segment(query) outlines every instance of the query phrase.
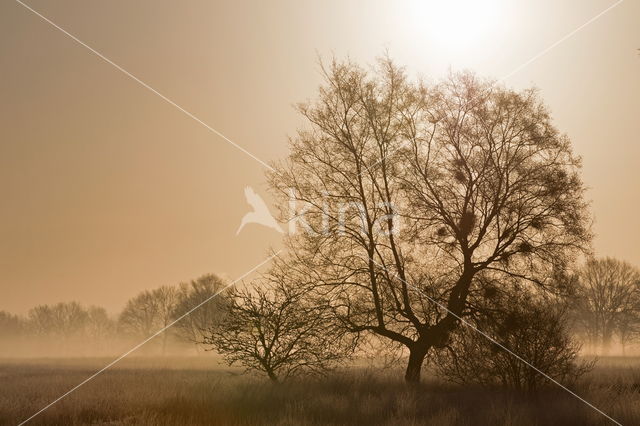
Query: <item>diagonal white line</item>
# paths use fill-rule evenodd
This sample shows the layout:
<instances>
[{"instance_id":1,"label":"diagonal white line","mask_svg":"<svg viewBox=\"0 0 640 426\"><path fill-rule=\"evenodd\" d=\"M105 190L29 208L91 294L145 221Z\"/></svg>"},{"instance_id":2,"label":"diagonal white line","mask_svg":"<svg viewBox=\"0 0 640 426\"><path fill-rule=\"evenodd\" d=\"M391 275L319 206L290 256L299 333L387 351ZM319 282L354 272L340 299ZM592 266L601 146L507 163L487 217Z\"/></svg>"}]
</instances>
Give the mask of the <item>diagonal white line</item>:
<instances>
[{"instance_id":1,"label":"diagonal white line","mask_svg":"<svg viewBox=\"0 0 640 426\"><path fill-rule=\"evenodd\" d=\"M170 323L127 351L81 382L62 395L51 402L40 410L21 422L18 426L23 425L31 420L82 386L96 377L151 340L168 329L203 305L207 303L227 289L235 285L240 281L280 254L282 250L278 251L266 259L255 266L235 280L194 307Z\"/></svg>"},{"instance_id":2,"label":"diagonal white line","mask_svg":"<svg viewBox=\"0 0 640 426\"><path fill-rule=\"evenodd\" d=\"M598 14L581 25L563 37L540 52L524 63L517 67L512 71L501 79L501 81L509 78L553 49L565 41L570 38L581 30L595 21L614 8L621 4L625 0L618 0L618 1L605 9Z\"/></svg>"},{"instance_id":3,"label":"diagonal white line","mask_svg":"<svg viewBox=\"0 0 640 426\"><path fill-rule=\"evenodd\" d=\"M502 349L555 384L593 409L617 425L621 426L623 425L601 410L547 374L500 343L492 337L450 310L443 304L427 295L424 291L400 278L397 273L391 272L395 277L408 286L413 288L424 294L427 299L452 315L466 326L477 332ZM380 267L389 272L387 268L379 263L374 258L368 258Z\"/></svg>"},{"instance_id":4,"label":"diagonal white line","mask_svg":"<svg viewBox=\"0 0 640 426\"><path fill-rule=\"evenodd\" d=\"M143 81L93 48L82 41L61 27L20 0L14 0L19 4L33 13L93 53L103 60L117 69L176 108L186 115L229 143L267 168L273 171L272 167L241 146L234 142L226 136L203 121L199 118Z\"/></svg>"}]
</instances>

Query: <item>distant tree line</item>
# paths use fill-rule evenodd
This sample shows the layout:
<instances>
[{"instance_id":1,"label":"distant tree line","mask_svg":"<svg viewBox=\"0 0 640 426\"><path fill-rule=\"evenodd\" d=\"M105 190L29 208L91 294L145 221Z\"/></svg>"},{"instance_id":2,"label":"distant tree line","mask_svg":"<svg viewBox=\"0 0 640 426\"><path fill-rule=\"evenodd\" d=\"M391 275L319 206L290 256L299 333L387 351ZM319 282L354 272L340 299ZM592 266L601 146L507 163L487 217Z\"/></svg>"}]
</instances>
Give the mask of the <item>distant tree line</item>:
<instances>
[{"instance_id":1,"label":"distant tree line","mask_svg":"<svg viewBox=\"0 0 640 426\"><path fill-rule=\"evenodd\" d=\"M34 353L44 356L54 353L58 354L66 348L73 344L90 345L93 350L99 350L116 332L117 324L107 313L104 308L93 306L87 308L76 302L62 302L51 305L39 305L29 310L26 316L19 316L0 310L0 346L2 354L6 356L24 349L23 344L28 343L32 348L34 343L46 350Z\"/></svg>"},{"instance_id":2,"label":"distant tree line","mask_svg":"<svg viewBox=\"0 0 640 426\"><path fill-rule=\"evenodd\" d=\"M155 345L150 343L151 353L165 354L168 342L182 342L218 352L232 365L236 364L251 370L264 372L274 382L302 374L322 374L358 356L357 348L364 342L335 321L331 306L312 298L308 287L301 285L285 262L276 262L270 271L241 289L227 289L224 281L213 273L175 286L165 286L141 292L129 300L118 316L110 317L104 308L93 306L86 308L76 302L35 306L23 317L0 310L0 340L4 347L29 338L42 341L50 350L78 343L93 350L107 349L112 341L126 336L136 342L158 333ZM623 348L640 340L640 271L628 263L610 258L589 260L578 272L564 277L560 295L533 295L523 290L518 280L500 283L479 280L478 289L470 298L475 313L468 316L463 327L451 336L434 357L433 364L440 375L452 382L507 385L520 389L535 389L546 381L544 377L513 355L520 357L555 379L563 381L572 380L589 369L592 363L576 361L584 341L588 350L607 353L613 343L620 343ZM382 347L382 352L394 351L394 347Z\"/></svg>"},{"instance_id":3,"label":"distant tree line","mask_svg":"<svg viewBox=\"0 0 640 426\"><path fill-rule=\"evenodd\" d=\"M116 341L122 342L127 340L137 342L167 328L164 332L159 334L155 342L150 342L146 350L154 353L165 352L169 341L194 343L203 341L203 332L212 326L223 311L222 306L226 301L225 296L215 297L195 310L171 327L166 328L173 321L222 290L225 281L211 273L194 280L173 286L164 286L151 290L144 290L129 300L119 314L111 317L104 308L94 306L86 307L77 302L62 302L55 304L34 306L24 317L0 310L0 345L2 355L9 355L27 344L30 348L39 347L44 349L35 355L46 356L50 353L67 355L102 352L116 349L111 344Z\"/></svg>"}]
</instances>

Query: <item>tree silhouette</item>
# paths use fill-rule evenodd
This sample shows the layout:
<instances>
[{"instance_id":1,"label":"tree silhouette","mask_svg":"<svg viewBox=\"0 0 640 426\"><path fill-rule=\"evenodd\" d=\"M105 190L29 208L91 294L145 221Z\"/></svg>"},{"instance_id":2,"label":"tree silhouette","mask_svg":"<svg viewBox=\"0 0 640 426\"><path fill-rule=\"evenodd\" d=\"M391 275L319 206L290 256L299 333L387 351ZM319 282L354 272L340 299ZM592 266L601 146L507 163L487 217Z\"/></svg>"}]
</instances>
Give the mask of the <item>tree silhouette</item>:
<instances>
[{"instance_id":1,"label":"tree silhouette","mask_svg":"<svg viewBox=\"0 0 640 426\"><path fill-rule=\"evenodd\" d=\"M177 290L173 287L163 286L153 290L146 290L129 300L123 310L120 314L118 322L121 330L137 337L147 337L169 325L173 319L174 312L177 301ZM162 352L165 353L167 341L170 333L166 331L162 333Z\"/></svg>"},{"instance_id":2,"label":"tree silhouette","mask_svg":"<svg viewBox=\"0 0 640 426\"><path fill-rule=\"evenodd\" d=\"M307 290L289 281L282 275L273 274L253 282L250 289L235 289L227 295L228 301L226 313L221 322L211 327L203 340L204 344L210 345L222 355L230 365L239 364L250 370L262 371L274 382L302 374L321 373L331 368L344 359L352 352L353 341L345 337L343 331L336 327L328 305L317 305L307 298Z\"/></svg>"},{"instance_id":3,"label":"tree silhouette","mask_svg":"<svg viewBox=\"0 0 640 426\"><path fill-rule=\"evenodd\" d=\"M613 336L617 333L623 346L629 341L638 336L640 329L640 271L628 263L611 258L589 260L577 275L578 290L576 303L573 308L576 315L578 330L584 332L593 346L600 344L605 353L609 349Z\"/></svg>"},{"instance_id":4,"label":"tree silhouette","mask_svg":"<svg viewBox=\"0 0 640 426\"><path fill-rule=\"evenodd\" d=\"M352 63L334 61L329 68L323 68L325 80L316 100L298 106L308 125L290 140L290 155L269 174L270 184L279 198L281 220L304 224L303 228L286 238L290 266L332 309L337 319L353 333L371 333L398 343L410 352L405 378L409 382L419 382L423 360L432 348L444 346L461 318L469 314L467 299L481 273L487 278L517 277L539 288L553 290L552 272L564 270L576 252L587 245L591 237L578 160L572 153L570 141L553 127L550 116L534 90L516 92L468 73L454 74L437 84L413 83L389 59L382 59L371 73Z\"/></svg>"},{"instance_id":5,"label":"tree silhouette","mask_svg":"<svg viewBox=\"0 0 640 426\"><path fill-rule=\"evenodd\" d=\"M178 300L174 308L173 317L177 318L188 313L174 326L182 338L190 342L201 343L207 330L218 323L225 311L228 302L226 293L221 293L226 284L221 278L211 273L189 282L180 284L178 290ZM196 306L200 307L194 310Z\"/></svg>"}]
</instances>

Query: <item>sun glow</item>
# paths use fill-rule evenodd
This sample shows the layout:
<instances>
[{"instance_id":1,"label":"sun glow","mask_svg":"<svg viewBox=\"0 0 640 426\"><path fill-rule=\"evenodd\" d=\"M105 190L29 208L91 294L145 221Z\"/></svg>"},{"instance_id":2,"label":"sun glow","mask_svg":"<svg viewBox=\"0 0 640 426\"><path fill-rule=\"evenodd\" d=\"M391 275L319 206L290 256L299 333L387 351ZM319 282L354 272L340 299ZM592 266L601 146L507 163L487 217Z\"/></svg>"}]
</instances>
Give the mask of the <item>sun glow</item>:
<instances>
[{"instance_id":1,"label":"sun glow","mask_svg":"<svg viewBox=\"0 0 640 426\"><path fill-rule=\"evenodd\" d=\"M409 11L414 32L423 37L427 37L436 44L445 49L457 49L474 46L491 41L491 37L503 26L503 13L504 4L499 0L443 0L423 1L417 0L412 2Z\"/></svg>"}]
</instances>

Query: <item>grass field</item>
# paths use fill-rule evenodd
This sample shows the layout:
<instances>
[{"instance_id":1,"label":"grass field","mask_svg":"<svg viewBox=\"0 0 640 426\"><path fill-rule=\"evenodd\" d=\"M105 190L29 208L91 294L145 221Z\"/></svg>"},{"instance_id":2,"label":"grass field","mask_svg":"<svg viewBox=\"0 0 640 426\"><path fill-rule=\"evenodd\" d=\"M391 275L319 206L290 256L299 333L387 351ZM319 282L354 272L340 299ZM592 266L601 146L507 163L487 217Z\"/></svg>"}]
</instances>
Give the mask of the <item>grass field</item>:
<instances>
[{"instance_id":1,"label":"grass field","mask_svg":"<svg viewBox=\"0 0 640 426\"><path fill-rule=\"evenodd\" d=\"M275 424L282 425L314 424L447 425L604 425L613 423L581 401L559 388L550 388L534 395L496 389L489 390L448 385L428 377L418 389L409 389L399 379L399 371L376 372L363 369L353 370L322 379L273 385L260 378L241 375L239 371L222 368L210 357L176 358L133 358L122 361L33 419L29 424L64 425L193 425L216 424L243 425ZM110 361L106 359L60 359L0 360L0 424L18 424L64 393ZM575 386L575 392L624 425L640 425L640 358L603 358L591 373Z\"/></svg>"}]
</instances>

